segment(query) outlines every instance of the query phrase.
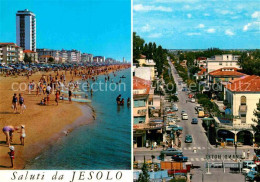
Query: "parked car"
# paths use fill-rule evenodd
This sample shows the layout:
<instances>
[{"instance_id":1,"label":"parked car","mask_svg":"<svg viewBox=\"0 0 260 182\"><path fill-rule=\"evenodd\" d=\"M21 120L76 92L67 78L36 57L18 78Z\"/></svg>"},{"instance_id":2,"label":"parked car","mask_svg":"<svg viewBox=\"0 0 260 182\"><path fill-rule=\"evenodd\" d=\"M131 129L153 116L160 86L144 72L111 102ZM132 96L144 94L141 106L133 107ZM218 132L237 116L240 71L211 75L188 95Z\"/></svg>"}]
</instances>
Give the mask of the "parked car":
<instances>
[{"instance_id":1,"label":"parked car","mask_svg":"<svg viewBox=\"0 0 260 182\"><path fill-rule=\"evenodd\" d=\"M186 114L186 112L187 111L183 110L181 111L181 115Z\"/></svg>"},{"instance_id":2,"label":"parked car","mask_svg":"<svg viewBox=\"0 0 260 182\"><path fill-rule=\"evenodd\" d=\"M186 135L185 138L185 143L192 143L192 136L190 135Z\"/></svg>"},{"instance_id":3,"label":"parked car","mask_svg":"<svg viewBox=\"0 0 260 182\"><path fill-rule=\"evenodd\" d=\"M242 174L246 174L250 172L251 171L256 171L256 169L257 165L255 164L251 164L246 167L248 168L243 168L242 170Z\"/></svg>"},{"instance_id":4,"label":"parked car","mask_svg":"<svg viewBox=\"0 0 260 182\"><path fill-rule=\"evenodd\" d=\"M182 120L188 120L188 116L185 112L183 115L182 113Z\"/></svg>"},{"instance_id":5,"label":"parked car","mask_svg":"<svg viewBox=\"0 0 260 182\"><path fill-rule=\"evenodd\" d=\"M200 110L199 112L198 110L198 117L200 118L204 118L205 116L204 111Z\"/></svg>"},{"instance_id":6,"label":"parked car","mask_svg":"<svg viewBox=\"0 0 260 182\"><path fill-rule=\"evenodd\" d=\"M246 175L246 179L250 181L251 181L255 180L255 176L257 173L257 171L249 171Z\"/></svg>"},{"instance_id":7,"label":"parked car","mask_svg":"<svg viewBox=\"0 0 260 182\"><path fill-rule=\"evenodd\" d=\"M161 151L161 154L165 154L166 156L181 155L182 155L183 152L180 150L178 150L174 148L168 148L165 150Z\"/></svg>"},{"instance_id":8,"label":"parked car","mask_svg":"<svg viewBox=\"0 0 260 182\"><path fill-rule=\"evenodd\" d=\"M195 99L193 98L191 98L190 102L195 103Z\"/></svg>"},{"instance_id":9,"label":"parked car","mask_svg":"<svg viewBox=\"0 0 260 182\"><path fill-rule=\"evenodd\" d=\"M198 124L198 119L196 118L192 118L192 120L191 124Z\"/></svg>"},{"instance_id":10,"label":"parked car","mask_svg":"<svg viewBox=\"0 0 260 182\"><path fill-rule=\"evenodd\" d=\"M178 107L175 103L172 107L173 112L174 111L178 111Z\"/></svg>"},{"instance_id":11,"label":"parked car","mask_svg":"<svg viewBox=\"0 0 260 182\"><path fill-rule=\"evenodd\" d=\"M173 155L171 158L175 161L187 162L188 161L188 157L186 157L181 154L182 155Z\"/></svg>"}]
</instances>

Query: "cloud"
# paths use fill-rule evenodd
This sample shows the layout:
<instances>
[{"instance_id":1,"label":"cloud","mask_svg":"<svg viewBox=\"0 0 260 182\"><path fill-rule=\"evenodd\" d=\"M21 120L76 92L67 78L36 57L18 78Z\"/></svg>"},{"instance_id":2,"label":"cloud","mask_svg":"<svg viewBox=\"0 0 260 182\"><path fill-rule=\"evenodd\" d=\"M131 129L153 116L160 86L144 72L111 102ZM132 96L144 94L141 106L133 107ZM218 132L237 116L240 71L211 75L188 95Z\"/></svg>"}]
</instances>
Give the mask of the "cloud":
<instances>
[{"instance_id":1,"label":"cloud","mask_svg":"<svg viewBox=\"0 0 260 182\"><path fill-rule=\"evenodd\" d=\"M160 38L162 35L162 33L153 33L147 36L150 38Z\"/></svg>"},{"instance_id":2,"label":"cloud","mask_svg":"<svg viewBox=\"0 0 260 182\"><path fill-rule=\"evenodd\" d=\"M208 33L215 33L217 31L213 28L210 28L205 31Z\"/></svg>"},{"instance_id":3,"label":"cloud","mask_svg":"<svg viewBox=\"0 0 260 182\"><path fill-rule=\"evenodd\" d=\"M153 28L148 24L144 25L142 28L141 26L141 31L144 32L150 32Z\"/></svg>"},{"instance_id":4,"label":"cloud","mask_svg":"<svg viewBox=\"0 0 260 182\"><path fill-rule=\"evenodd\" d=\"M134 5L133 8L134 11L144 11L142 12L155 11L170 12L172 12L172 9L170 7L156 6L153 5L149 6L144 6L141 4L136 4L138 5Z\"/></svg>"},{"instance_id":5,"label":"cloud","mask_svg":"<svg viewBox=\"0 0 260 182\"><path fill-rule=\"evenodd\" d=\"M245 25L244 24L243 31L247 32L245 31L248 31L250 29L254 30L255 29L259 31L260 31L260 22L251 22L253 23L249 23Z\"/></svg>"},{"instance_id":6,"label":"cloud","mask_svg":"<svg viewBox=\"0 0 260 182\"><path fill-rule=\"evenodd\" d=\"M226 29L228 30L225 30L225 34L229 36L233 36L234 35L234 31L233 33L230 29Z\"/></svg>"},{"instance_id":7,"label":"cloud","mask_svg":"<svg viewBox=\"0 0 260 182\"><path fill-rule=\"evenodd\" d=\"M255 18L260 19L260 11L256 11L250 16L253 18Z\"/></svg>"},{"instance_id":8,"label":"cloud","mask_svg":"<svg viewBox=\"0 0 260 182\"><path fill-rule=\"evenodd\" d=\"M193 32L191 33L187 33L188 36L193 36L200 35L202 34L197 32Z\"/></svg>"},{"instance_id":9,"label":"cloud","mask_svg":"<svg viewBox=\"0 0 260 182\"><path fill-rule=\"evenodd\" d=\"M216 13L224 15L233 15L234 13L234 12L227 10L219 9L214 10L216 11Z\"/></svg>"},{"instance_id":10,"label":"cloud","mask_svg":"<svg viewBox=\"0 0 260 182\"><path fill-rule=\"evenodd\" d=\"M187 13L187 17L190 18L193 16L189 13L188 15Z\"/></svg>"},{"instance_id":11,"label":"cloud","mask_svg":"<svg viewBox=\"0 0 260 182\"><path fill-rule=\"evenodd\" d=\"M204 28L206 26L204 24L200 24L199 23L198 28Z\"/></svg>"}]
</instances>

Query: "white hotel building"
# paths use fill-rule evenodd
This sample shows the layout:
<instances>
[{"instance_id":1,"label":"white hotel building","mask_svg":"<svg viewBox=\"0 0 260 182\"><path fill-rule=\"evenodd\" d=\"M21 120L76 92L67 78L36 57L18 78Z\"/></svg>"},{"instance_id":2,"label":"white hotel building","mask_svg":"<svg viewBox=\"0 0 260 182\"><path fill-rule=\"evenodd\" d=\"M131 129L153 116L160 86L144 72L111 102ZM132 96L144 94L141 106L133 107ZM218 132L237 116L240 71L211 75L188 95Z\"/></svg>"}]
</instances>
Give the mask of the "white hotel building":
<instances>
[{"instance_id":1,"label":"white hotel building","mask_svg":"<svg viewBox=\"0 0 260 182\"><path fill-rule=\"evenodd\" d=\"M16 41L17 45L21 47L25 50L30 50L36 52L36 21L35 14L27 9L23 10L25 11L18 11L16 14Z\"/></svg>"},{"instance_id":2,"label":"white hotel building","mask_svg":"<svg viewBox=\"0 0 260 182\"><path fill-rule=\"evenodd\" d=\"M215 55L214 57L210 58L207 59L206 62L207 73L209 73L213 71L218 70L218 69L227 67L240 68L239 64L238 63L239 56L237 55L228 54L225 54L221 55Z\"/></svg>"}]
</instances>

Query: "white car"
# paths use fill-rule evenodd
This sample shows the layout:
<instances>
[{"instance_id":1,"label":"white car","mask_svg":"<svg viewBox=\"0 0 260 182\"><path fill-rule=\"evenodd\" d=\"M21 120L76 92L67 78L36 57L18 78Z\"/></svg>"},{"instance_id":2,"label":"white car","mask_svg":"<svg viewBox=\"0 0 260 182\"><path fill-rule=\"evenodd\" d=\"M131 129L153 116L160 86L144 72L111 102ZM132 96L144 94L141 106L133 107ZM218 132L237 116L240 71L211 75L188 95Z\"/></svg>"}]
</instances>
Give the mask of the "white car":
<instances>
[{"instance_id":1,"label":"white car","mask_svg":"<svg viewBox=\"0 0 260 182\"><path fill-rule=\"evenodd\" d=\"M182 116L182 120L188 120L188 115L185 113L183 113Z\"/></svg>"},{"instance_id":2,"label":"white car","mask_svg":"<svg viewBox=\"0 0 260 182\"><path fill-rule=\"evenodd\" d=\"M249 164L247 168L243 168L242 170L242 174L246 174L250 172L252 170L257 170L255 169L257 165L255 164L251 164L250 166Z\"/></svg>"},{"instance_id":3,"label":"white car","mask_svg":"<svg viewBox=\"0 0 260 182\"><path fill-rule=\"evenodd\" d=\"M193 98L192 97L190 101L193 103L195 103L195 99Z\"/></svg>"}]
</instances>

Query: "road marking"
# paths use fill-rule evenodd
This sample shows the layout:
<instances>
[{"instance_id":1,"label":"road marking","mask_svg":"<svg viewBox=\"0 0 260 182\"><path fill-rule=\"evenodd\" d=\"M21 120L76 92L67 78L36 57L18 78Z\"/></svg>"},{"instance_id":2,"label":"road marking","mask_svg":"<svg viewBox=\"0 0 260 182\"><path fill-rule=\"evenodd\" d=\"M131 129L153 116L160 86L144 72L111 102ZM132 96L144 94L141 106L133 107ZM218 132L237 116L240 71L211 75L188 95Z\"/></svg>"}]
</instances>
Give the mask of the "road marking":
<instances>
[{"instance_id":1,"label":"road marking","mask_svg":"<svg viewBox=\"0 0 260 182\"><path fill-rule=\"evenodd\" d=\"M187 148L185 146L183 150L187 150Z\"/></svg>"},{"instance_id":2,"label":"road marking","mask_svg":"<svg viewBox=\"0 0 260 182\"><path fill-rule=\"evenodd\" d=\"M193 149L196 149L196 147L193 147Z\"/></svg>"},{"instance_id":3,"label":"road marking","mask_svg":"<svg viewBox=\"0 0 260 182\"><path fill-rule=\"evenodd\" d=\"M190 150L191 150L191 147L187 148Z\"/></svg>"},{"instance_id":4,"label":"road marking","mask_svg":"<svg viewBox=\"0 0 260 182\"><path fill-rule=\"evenodd\" d=\"M195 158L196 161L199 161L199 158Z\"/></svg>"},{"instance_id":5,"label":"road marking","mask_svg":"<svg viewBox=\"0 0 260 182\"><path fill-rule=\"evenodd\" d=\"M204 161L204 158L201 158L201 161Z\"/></svg>"},{"instance_id":6,"label":"road marking","mask_svg":"<svg viewBox=\"0 0 260 182\"><path fill-rule=\"evenodd\" d=\"M198 147L198 150L202 149L200 148L202 147Z\"/></svg>"},{"instance_id":7,"label":"road marking","mask_svg":"<svg viewBox=\"0 0 260 182\"><path fill-rule=\"evenodd\" d=\"M189 160L194 161L194 159L192 158Z\"/></svg>"},{"instance_id":8,"label":"road marking","mask_svg":"<svg viewBox=\"0 0 260 182\"><path fill-rule=\"evenodd\" d=\"M202 147L202 149L207 149L204 147Z\"/></svg>"}]
</instances>

